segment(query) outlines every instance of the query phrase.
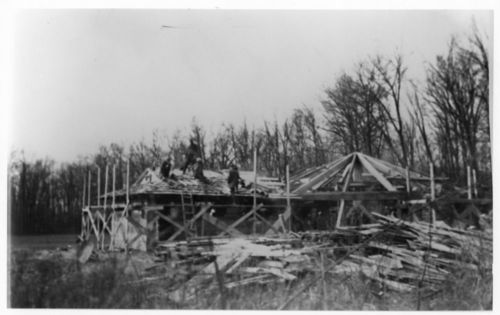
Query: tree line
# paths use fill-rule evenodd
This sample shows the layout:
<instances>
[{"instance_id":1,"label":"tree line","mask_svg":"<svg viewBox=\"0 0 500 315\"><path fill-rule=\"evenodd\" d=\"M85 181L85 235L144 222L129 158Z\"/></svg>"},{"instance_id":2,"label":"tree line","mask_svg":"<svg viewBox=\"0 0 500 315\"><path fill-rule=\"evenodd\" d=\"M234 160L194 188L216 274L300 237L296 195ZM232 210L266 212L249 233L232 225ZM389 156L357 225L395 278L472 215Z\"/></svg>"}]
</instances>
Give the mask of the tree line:
<instances>
[{"instance_id":1,"label":"tree line","mask_svg":"<svg viewBox=\"0 0 500 315\"><path fill-rule=\"evenodd\" d=\"M84 181L90 171L93 177L91 191L97 191L97 168L101 169L100 175L101 189L104 185L104 172L106 165L116 165L118 189L124 186L127 160L130 164L130 176L133 181L146 167L157 166L169 154L175 165L180 168L191 137L198 142L205 167L211 169L225 169L232 163L238 164L242 170L253 169L253 150L258 152L258 173L284 179L286 164L292 173L327 162L356 150L427 174L430 161L435 165L437 175L448 177L453 184L460 185L465 183L467 165L477 170L480 184L491 185L490 125L489 114L489 53L479 32L475 30L466 38L450 40L447 51L426 66L426 82L417 82L408 76L404 56L370 56L356 64L353 70L339 75L332 86L326 89L320 106L303 106L294 110L291 115L282 121L264 121L263 127L251 129L245 121L239 125L232 123L223 124L215 133L209 133L194 117L189 132L177 131L169 135L154 129L151 141L140 141L127 147L116 143L100 146L97 152L70 163L57 164L53 159L48 158L29 161L22 152L13 152L9 163L9 201L11 232L18 234L43 233L78 233L80 226L80 213L83 202Z\"/></svg>"}]
</instances>

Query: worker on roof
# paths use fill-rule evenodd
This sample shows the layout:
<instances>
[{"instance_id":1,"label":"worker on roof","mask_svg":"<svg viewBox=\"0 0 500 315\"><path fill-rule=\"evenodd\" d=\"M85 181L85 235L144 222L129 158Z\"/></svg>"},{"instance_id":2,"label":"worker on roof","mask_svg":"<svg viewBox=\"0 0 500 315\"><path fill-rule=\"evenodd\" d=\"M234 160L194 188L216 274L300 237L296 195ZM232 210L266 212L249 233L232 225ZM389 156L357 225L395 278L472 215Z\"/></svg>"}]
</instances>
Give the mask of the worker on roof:
<instances>
[{"instance_id":1,"label":"worker on roof","mask_svg":"<svg viewBox=\"0 0 500 315\"><path fill-rule=\"evenodd\" d=\"M170 156L168 156L163 162L161 165L160 172L163 178L166 179L170 177L170 173L172 168L172 160Z\"/></svg>"},{"instance_id":2,"label":"worker on roof","mask_svg":"<svg viewBox=\"0 0 500 315\"><path fill-rule=\"evenodd\" d=\"M229 176L228 174L227 182L230 188L231 194L234 194L238 192L238 185L240 184L244 185L243 179L240 176L236 164L231 164L230 167Z\"/></svg>"},{"instance_id":3,"label":"worker on roof","mask_svg":"<svg viewBox=\"0 0 500 315\"><path fill-rule=\"evenodd\" d=\"M209 184L210 183L208 179L204 176L203 171L203 166L202 159L198 157L196 160L194 171L194 177L200 181L205 184Z\"/></svg>"},{"instance_id":4,"label":"worker on roof","mask_svg":"<svg viewBox=\"0 0 500 315\"><path fill-rule=\"evenodd\" d=\"M199 155L200 150L198 145L195 140L192 137L190 140L190 144L185 155L186 160L182 168L181 168L183 172L184 175L186 171L189 166L195 163L196 159Z\"/></svg>"}]
</instances>

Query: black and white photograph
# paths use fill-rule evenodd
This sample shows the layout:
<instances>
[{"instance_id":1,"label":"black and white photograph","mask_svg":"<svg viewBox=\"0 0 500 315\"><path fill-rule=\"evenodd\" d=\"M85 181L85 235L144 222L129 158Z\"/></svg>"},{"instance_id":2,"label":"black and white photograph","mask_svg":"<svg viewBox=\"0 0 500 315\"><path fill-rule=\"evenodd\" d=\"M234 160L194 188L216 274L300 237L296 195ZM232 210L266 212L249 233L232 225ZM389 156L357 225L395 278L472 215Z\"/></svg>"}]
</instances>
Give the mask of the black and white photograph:
<instances>
[{"instance_id":1,"label":"black and white photograph","mask_svg":"<svg viewBox=\"0 0 500 315\"><path fill-rule=\"evenodd\" d=\"M376 9L287 8L235 9L214 6L205 8L64 8L20 7L11 16L10 101L6 108L6 186L5 237L7 309L321 310L376 311L493 311L493 174L492 169L494 8Z\"/></svg>"}]
</instances>

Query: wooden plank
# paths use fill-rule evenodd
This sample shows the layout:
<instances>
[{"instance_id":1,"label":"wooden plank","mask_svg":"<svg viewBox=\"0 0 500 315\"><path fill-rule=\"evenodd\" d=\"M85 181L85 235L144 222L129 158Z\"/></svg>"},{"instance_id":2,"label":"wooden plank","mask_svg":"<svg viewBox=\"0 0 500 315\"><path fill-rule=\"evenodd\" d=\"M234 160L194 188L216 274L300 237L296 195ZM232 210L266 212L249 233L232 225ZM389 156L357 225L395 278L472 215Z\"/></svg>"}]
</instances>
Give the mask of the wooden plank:
<instances>
[{"instance_id":1,"label":"wooden plank","mask_svg":"<svg viewBox=\"0 0 500 315\"><path fill-rule=\"evenodd\" d=\"M279 229L281 226L280 218L278 218L272 225L272 230L271 228L266 231L265 235L269 235L273 233L274 230L279 230ZM291 208L287 208L283 214L283 220L291 220Z\"/></svg>"},{"instance_id":2,"label":"wooden plank","mask_svg":"<svg viewBox=\"0 0 500 315\"><path fill-rule=\"evenodd\" d=\"M146 227L143 226L139 223L131 216L127 216L126 218L128 222L130 222L137 230L139 234L143 234L147 235L148 231L149 232Z\"/></svg>"},{"instance_id":3,"label":"wooden plank","mask_svg":"<svg viewBox=\"0 0 500 315\"><path fill-rule=\"evenodd\" d=\"M269 267L271 268L253 267L243 267L245 268L240 268L241 272L248 273L268 273L277 276L286 280L295 280L297 277L279 268L275 268Z\"/></svg>"},{"instance_id":4,"label":"wooden plank","mask_svg":"<svg viewBox=\"0 0 500 315\"><path fill-rule=\"evenodd\" d=\"M101 190L100 183L101 185L100 179L101 175L100 177L101 170L99 166L97 166L97 189L96 193L97 205L100 206L100 188Z\"/></svg>"},{"instance_id":5,"label":"wooden plank","mask_svg":"<svg viewBox=\"0 0 500 315\"><path fill-rule=\"evenodd\" d=\"M407 200L418 196L409 195L405 192L393 191L395 192L381 191L372 191L368 192L320 192L306 193L301 196L301 200L322 201L339 201L343 199L347 201L348 200L374 200L372 201L381 200Z\"/></svg>"},{"instance_id":6,"label":"wooden plank","mask_svg":"<svg viewBox=\"0 0 500 315\"><path fill-rule=\"evenodd\" d=\"M232 288L249 284L257 282L261 282L264 280L268 280L265 282L274 281L274 277L273 277L267 274L263 275L259 275L254 277L248 278L242 280L230 282L225 284L225 287L229 289Z\"/></svg>"},{"instance_id":7,"label":"wooden plank","mask_svg":"<svg viewBox=\"0 0 500 315\"><path fill-rule=\"evenodd\" d=\"M97 239L97 241L99 241L99 237L100 237L98 230L93 219L93 216L90 212L88 215L88 218L90 222L95 235Z\"/></svg>"},{"instance_id":8,"label":"wooden plank","mask_svg":"<svg viewBox=\"0 0 500 315\"><path fill-rule=\"evenodd\" d=\"M394 170L399 174L398 178L399 177L405 173L405 169L399 166L395 165L392 164L386 161L369 156L365 155L365 157L375 165L379 166L383 166L389 171ZM418 173L410 170L409 173L411 181L412 180L417 180L421 181L424 180L428 182L429 178ZM448 180L445 178L439 178L439 180Z\"/></svg>"},{"instance_id":9,"label":"wooden plank","mask_svg":"<svg viewBox=\"0 0 500 315\"><path fill-rule=\"evenodd\" d=\"M116 207L116 170L116 164L113 164L112 175L112 209L114 210Z\"/></svg>"},{"instance_id":10,"label":"wooden plank","mask_svg":"<svg viewBox=\"0 0 500 315\"><path fill-rule=\"evenodd\" d=\"M359 161L360 161L364 168L366 168L370 174L376 178L378 182L384 186L388 191L397 191L395 187L377 170L375 169L373 165L370 164L365 158L363 154L358 154Z\"/></svg>"},{"instance_id":11,"label":"wooden plank","mask_svg":"<svg viewBox=\"0 0 500 315\"><path fill-rule=\"evenodd\" d=\"M108 192L107 194L108 184L108 172L109 166L110 165L106 164L105 169L105 176L104 193L104 206L106 209L107 205L107 200Z\"/></svg>"},{"instance_id":12,"label":"wooden plank","mask_svg":"<svg viewBox=\"0 0 500 315\"><path fill-rule=\"evenodd\" d=\"M85 204L86 190L86 179L84 175L83 181L82 198L82 208L85 208Z\"/></svg>"},{"instance_id":13,"label":"wooden plank","mask_svg":"<svg viewBox=\"0 0 500 315\"><path fill-rule=\"evenodd\" d=\"M472 177L473 185L474 197L476 198L478 197L477 180L476 170L474 168L472 171L473 179Z\"/></svg>"},{"instance_id":14,"label":"wooden plank","mask_svg":"<svg viewBox=\"0 0 500 315\"><path fill-rule=\"evenodd\" d=\"M272 224L267 220L257 213L255 213L256 218L258 219L269 227L269 229L273 230L277 234L279 234L279 230L275 228L274 228L273 224ZM266 232L267 234L267 231Z\"/></svg>"},{"instance_id":15,"label":"wooden plank","mask_svg":"<svg viewBox=\"0 0 500 315\"><path fill-rule=\"evenodd\" d=\"M89 169L88 174L88 188L87 195L88 199L87 204L90 208L91 202L91 172Z\"/></svg>"},{"instance_id":16,"label":"wooden plank","mask_svg":"<svg viewBox=\"0 0 500 315\"><path fill-rule=\"evenodd\" d=\"M354 170L356 161L357 155L353 155L352 161L351 162L349 166L349 169L342 191L344 193L346 192L350 183L352 179L352 174ZM335 227L338 228L341 226L341 222L343 213L345 206L345 199L342 199L340 205L337 215L337 218Z\"/></svg>"},{"instance_id":17,"label":"wooden plank","mask_svg":"<svg viewBox=\"0 0 500 315\"><path fill-rule=\"evenodd\" d=\"M467 169L467 191L468 199L472 199L472 189L471 168L468 164Z\"/></svg>"},{"instance_id":18,"label":"wooden plank","mask_svg":"<svg viewBox=\"0 0 500 315\"><path fill-rule=\"evenodd\" d=\"M227 273L231 273L235 271L239 266L251 256L251 254L247 252L243 253L242 254L237 260L226 272Z\"/></svg>"}]
</instances>

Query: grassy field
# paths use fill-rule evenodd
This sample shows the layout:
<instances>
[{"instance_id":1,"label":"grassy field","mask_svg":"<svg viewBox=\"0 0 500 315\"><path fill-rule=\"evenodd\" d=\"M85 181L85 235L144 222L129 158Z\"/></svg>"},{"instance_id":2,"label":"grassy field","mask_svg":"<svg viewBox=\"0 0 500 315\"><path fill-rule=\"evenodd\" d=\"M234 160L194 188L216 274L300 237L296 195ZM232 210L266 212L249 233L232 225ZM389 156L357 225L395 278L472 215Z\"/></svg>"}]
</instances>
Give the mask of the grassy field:
<instances>
[{"instance_id":1,"label":"grassy field","mask_svg":"<svg viewBox=\"0 0 500 315\"><path fill-rule=\"evenodd\" d=\"M394 292L367 278L360 273L341 276L326 273L320 280L315 280L320 272L303 272L296 281L253 284L230 289L220 288L215 276L190 288L185 285L194 272L190 267L174 268L167 262L155 275L161 274L162 278L146 279L144 267L154 258L146 253L116 253L96 255L83 266L76 263L76 248L63 247L72 241L69 236L43 238L27 242L28 238L17 239L10 257L10 306L16 308L113 308L136 309L216 309L273 310L281 308L296 310L486 310L492 309L492 273L488 261L476 271L458 266L442 284L433 292L426 291L405 293ZM168 292L179 287L181 292L192 293L191 299L172 300ZM28 249L30 243L38 250ZM55 247L61 248L57 250L46 250Z\"/></svg>"}]
</instances>

